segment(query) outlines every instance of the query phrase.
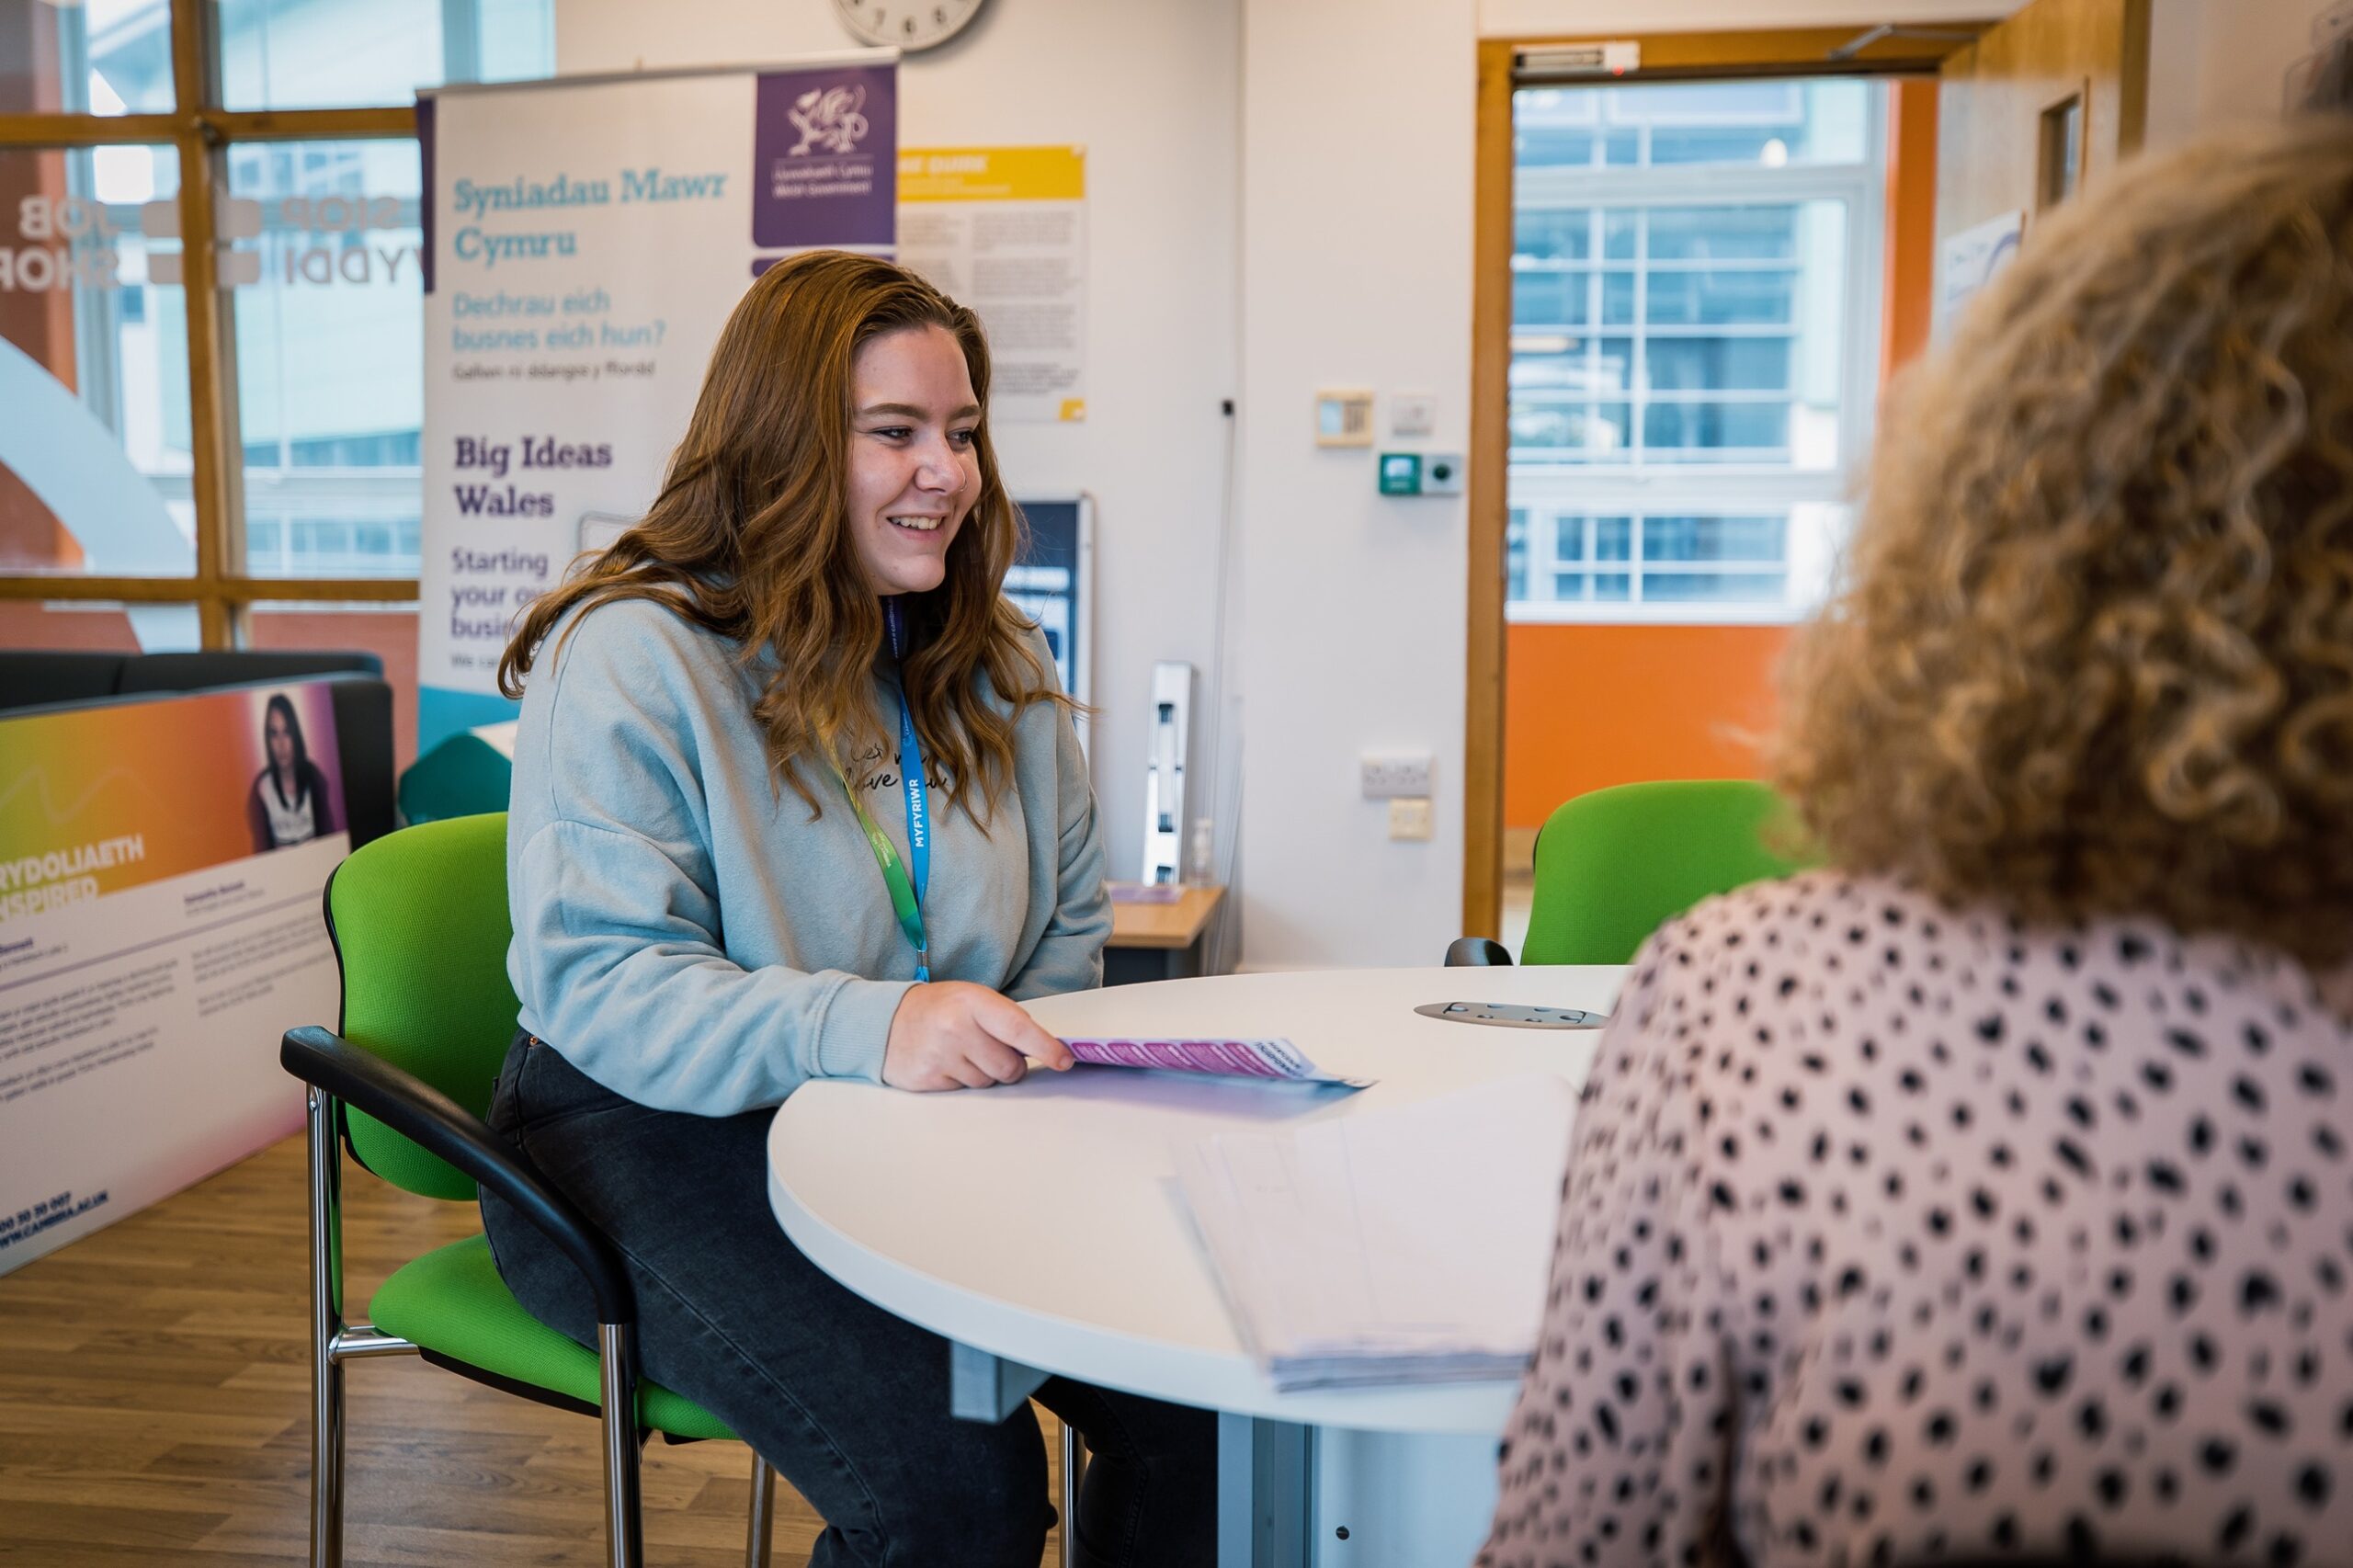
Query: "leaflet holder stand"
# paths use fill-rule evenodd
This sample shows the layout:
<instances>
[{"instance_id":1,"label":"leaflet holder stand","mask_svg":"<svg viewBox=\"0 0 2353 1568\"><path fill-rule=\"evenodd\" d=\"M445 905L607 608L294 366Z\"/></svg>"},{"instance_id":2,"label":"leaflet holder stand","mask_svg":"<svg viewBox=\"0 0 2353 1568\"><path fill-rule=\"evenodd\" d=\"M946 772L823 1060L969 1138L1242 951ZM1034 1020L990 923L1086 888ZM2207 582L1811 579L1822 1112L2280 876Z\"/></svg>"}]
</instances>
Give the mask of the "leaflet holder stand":
<instances>
[{"instance_id":1,"label":"leaflet holder stand","mask_svg":"<svg viewBox=\"0 0 2353 1568\"><path fill-rule=\"evenodd\" d=\"M1152 689L1153 710L1146 778L1146 817L1142 881L1150 884L1176 884L1180 879L1184 817L1185 770L1195 670L1189 663L1168 661L1155 664Z\"/></svg>"}]
</instances>

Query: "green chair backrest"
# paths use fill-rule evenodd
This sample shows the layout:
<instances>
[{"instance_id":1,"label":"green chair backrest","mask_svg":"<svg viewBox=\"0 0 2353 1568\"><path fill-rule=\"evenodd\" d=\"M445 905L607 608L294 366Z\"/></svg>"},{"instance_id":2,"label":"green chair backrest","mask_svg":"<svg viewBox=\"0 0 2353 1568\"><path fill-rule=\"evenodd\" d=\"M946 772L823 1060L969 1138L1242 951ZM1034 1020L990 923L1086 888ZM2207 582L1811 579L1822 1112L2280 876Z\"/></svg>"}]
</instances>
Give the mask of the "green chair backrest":
<instances>
[{"instance_id":1,"label":"green chair backrest","mask_svg":"<svg viewBox=\"0 0 2353 1568\"><path fill-rule=\"evenodd\" d=\"M374 840L343 860L328 884L327 907L342 971L342 1035L483 1115L516 1026L518 1005L505 971L511 929L506 887L506 812L495 812L410 826ZM472 1201L477 1190L472 1178L380 1122L355 1111L347 1117L352 1150L368 1168L404 1188L430 1197Z\"/></svg>"},{"instance_id":2,"label":"green chair backrest","mask_svg":"<svg viewBox=\"0 0 2353 1568\"><path fill-rule=\"evenodd\" d=\"M413 824L504 811L509 799L512 760L475 734L463 733L449 737L420 756L398 779L397 802L403 820Z\"/></svg>"},{"instance_id":3,"label":"green chair backrest","mask_svg":"<svg viewBox=\"0 0 2353 1568\"><path fill-rule=\"evenodd\" d=\"M1537 838L1530 921L1521 964L1608 964L1627 962L1656 927L1707 898L1754 881L1788 875L1807 864L1769 848L1764 831L1780 820L1783 803L1768 786L1751 780L1681 780L1629 784L1598 790L1572 799L1554 811Z\"/></svg>"}]
</instances>

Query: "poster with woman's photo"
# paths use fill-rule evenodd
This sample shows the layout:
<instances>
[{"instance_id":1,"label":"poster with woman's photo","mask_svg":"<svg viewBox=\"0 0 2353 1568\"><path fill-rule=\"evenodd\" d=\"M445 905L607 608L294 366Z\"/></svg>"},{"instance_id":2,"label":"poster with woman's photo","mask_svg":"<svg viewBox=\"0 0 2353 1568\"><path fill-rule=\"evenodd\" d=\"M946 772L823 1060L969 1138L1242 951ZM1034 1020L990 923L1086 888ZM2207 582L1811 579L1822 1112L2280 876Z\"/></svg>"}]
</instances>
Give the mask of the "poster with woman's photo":
<instances>
[{"instance_id":1,"label":"poster with woman's photo","mask_svg":"<svg viewBox=\"0 0 2353 1568\"><path fill-rule=\"evenodd\" d=\"M339 983L322 912L322 888L348 846L342 771L328 682L308 681L45 711L0 720L0 1274L198 1180L301 1126L301 1091L277 1065L278 1040L289 1027L335 1020Z\"/></svg>"}]
</instances>

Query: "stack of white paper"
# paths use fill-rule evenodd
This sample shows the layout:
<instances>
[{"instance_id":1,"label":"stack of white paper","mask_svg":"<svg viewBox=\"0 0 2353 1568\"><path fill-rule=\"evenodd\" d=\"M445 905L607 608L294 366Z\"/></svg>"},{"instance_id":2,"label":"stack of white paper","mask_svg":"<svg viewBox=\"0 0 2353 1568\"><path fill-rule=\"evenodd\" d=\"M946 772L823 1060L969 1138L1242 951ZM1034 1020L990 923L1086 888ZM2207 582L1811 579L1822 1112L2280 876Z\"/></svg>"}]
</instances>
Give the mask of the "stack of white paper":
<instances>
[{"instance_id":1,"label":"stack of white paper","mask_svg":"<svg viewBox=\"0 0 2353 1568\"><path fill-rule=\"evenodd\" d=\"M1244 1342L1280 1389L1517 1378L1532 1352L1540 1321L1576 1096L1565 1080L1548 1074L1503 1079L1419 1104L1322 1120L1292 1132L1227 1131L1178 1152L1178 1181Z\"/></svg>"}]
</instances>

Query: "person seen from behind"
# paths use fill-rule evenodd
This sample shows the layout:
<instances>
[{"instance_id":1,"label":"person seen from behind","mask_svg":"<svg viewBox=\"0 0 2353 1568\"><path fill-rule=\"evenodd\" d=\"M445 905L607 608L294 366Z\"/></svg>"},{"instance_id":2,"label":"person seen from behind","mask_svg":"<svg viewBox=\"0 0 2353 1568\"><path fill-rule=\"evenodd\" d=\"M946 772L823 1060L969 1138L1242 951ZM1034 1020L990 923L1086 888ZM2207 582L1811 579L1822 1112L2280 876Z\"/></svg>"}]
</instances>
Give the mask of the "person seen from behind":
<instances>
[{"instance_id":1,"label":"person seen from behind","mask_svg":"<svg viewBox=\"0 0 2353 1568\"><path fill-rule=\"evenodd\" d=\"M1894 393L1839 594L1793 645L1773 767L1824 869L1715 899L1660 930L1637 958L1584 1092L1540 1344L1508 1426L1485 1567L2139 1561L2285 1565L2353 1563L2353 119L2321 115L2143 161L2031 229L2020 257L1967 308L1950 342Z\"/></svg>"}]
</instances>

